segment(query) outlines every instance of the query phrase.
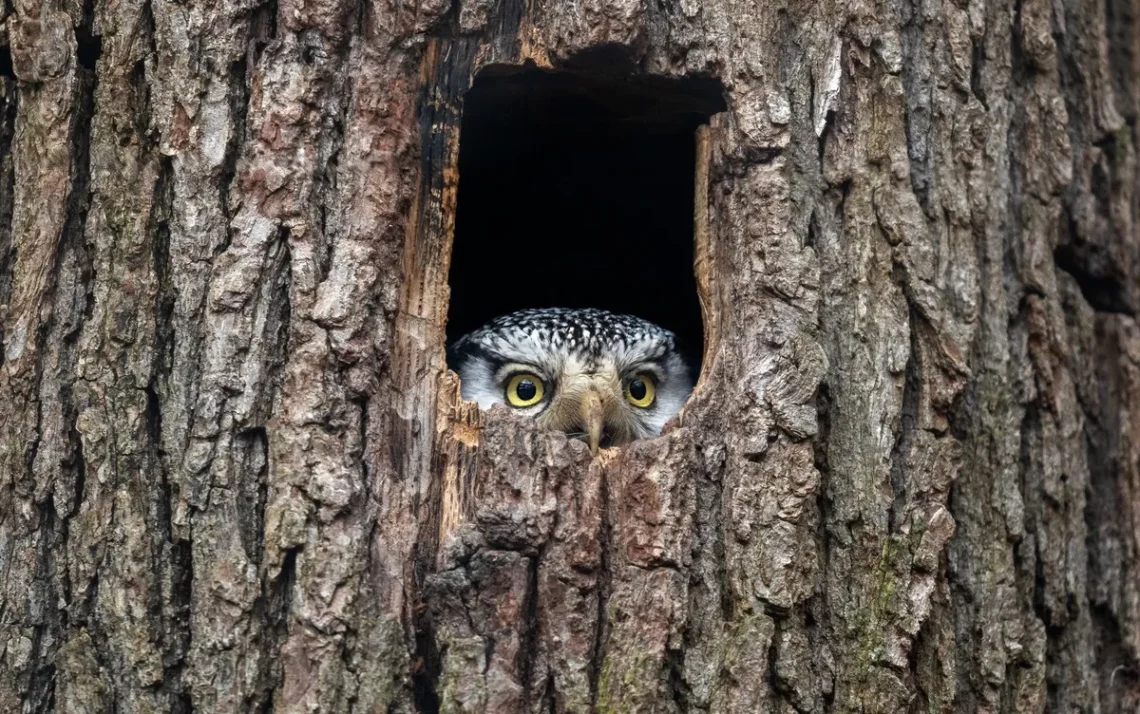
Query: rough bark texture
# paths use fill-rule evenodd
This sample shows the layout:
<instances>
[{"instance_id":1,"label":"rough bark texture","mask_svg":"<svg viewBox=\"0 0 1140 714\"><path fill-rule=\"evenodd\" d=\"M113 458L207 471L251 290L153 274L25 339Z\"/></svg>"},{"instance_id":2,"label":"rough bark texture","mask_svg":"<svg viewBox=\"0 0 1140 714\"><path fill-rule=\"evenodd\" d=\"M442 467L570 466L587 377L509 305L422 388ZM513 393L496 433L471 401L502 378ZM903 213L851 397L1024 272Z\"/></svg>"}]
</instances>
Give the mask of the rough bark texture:
<instances>
[{"instance_id":1,"label":"rough bark texture","mask_svg":"<svg viewBox=\"0 0 1140 714\"><path fill-rule=\"evenodd\" d=\"M0 712L1137 712L1140 708L1140 138L1139 0L774 0L492 0L203 2L6 0L0 21ZM584 447L495 410L486 415L461 402L442 348L462 97L480 67L500 63L558 67L624 57L641 72L719 79L729 107L704 130L697 262L709 339L701 385L672 432L592 459Z\"/></svg>"}]
</instances>

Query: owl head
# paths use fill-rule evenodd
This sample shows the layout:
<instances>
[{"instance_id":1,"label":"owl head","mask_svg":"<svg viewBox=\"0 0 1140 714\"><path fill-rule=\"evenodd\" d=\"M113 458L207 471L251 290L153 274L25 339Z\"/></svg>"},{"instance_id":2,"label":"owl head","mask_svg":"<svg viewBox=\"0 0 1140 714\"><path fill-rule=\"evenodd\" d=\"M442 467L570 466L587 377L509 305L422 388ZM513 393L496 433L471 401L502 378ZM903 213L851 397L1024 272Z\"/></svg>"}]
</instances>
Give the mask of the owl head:
<instances>
[{"instance_id":1,"label":"owl head","mask_svg":"<svg viewBox=\"0 0 1140 714\"><path fill-rule=\"evenodd\" d=\"M500 317L458 339L450 349L449 361L461 378L463 399L477 402L484 409L500 403L510 406L516 413L535 418L543 427L561 431L587 442L591 451L659 434L665 423L679 411L693 387L689 368L678 351L674 334L641 318L595 309L548 308L523 310Z\"/></svg>"}]
</instances>

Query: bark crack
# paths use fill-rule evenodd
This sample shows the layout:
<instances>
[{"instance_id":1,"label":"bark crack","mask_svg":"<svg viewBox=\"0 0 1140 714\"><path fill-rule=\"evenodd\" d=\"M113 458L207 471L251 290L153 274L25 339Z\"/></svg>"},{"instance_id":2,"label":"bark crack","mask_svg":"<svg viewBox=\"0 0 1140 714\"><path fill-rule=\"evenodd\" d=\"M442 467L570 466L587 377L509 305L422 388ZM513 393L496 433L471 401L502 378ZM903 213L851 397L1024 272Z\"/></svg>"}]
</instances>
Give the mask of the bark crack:
<instances>
[{"instance_id":1,"label":"bark crack","mask_svg":"<svg viewBox=\"0 0 1140 714\"><path fill-rule=\"evenodd\" d=\"M604 645L607 634L607 613L613 578L612 563L613 527L611 521L611 508L608 470L602 466L599 478L599 496L601 517L599 521L599 567L596 581L597 595L597 607L593 648L589 665L589 688L591 707L596 708L598 703L600 679L605 652Z\"/></svg>"}]
</instances>

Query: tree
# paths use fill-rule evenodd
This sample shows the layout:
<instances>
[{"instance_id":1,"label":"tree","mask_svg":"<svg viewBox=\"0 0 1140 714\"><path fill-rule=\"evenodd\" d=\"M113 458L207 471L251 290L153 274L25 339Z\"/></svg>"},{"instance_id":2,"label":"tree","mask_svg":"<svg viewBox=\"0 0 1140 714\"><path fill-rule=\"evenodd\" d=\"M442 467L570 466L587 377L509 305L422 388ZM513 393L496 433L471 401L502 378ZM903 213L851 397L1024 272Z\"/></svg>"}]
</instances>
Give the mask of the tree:
<instances>
[{"instance_id":1,"label":"tree","mask_svg":"<svg viewBox=\"0 0 1140 714\"><path fill-rule=\"evenodd\" d=\"M0 415L0 712L1136 712L1140 707L1140 370L1137 127L1140 4L1133 0L902 2L491 2L141 3L18 0L0 8L0 308L3 327ZM700 385L672 433L599 456L509 415L463 404L443 351L459 118L474 72L495 62L558 67L593 47L621 47L645 73L716 78L729 105L700 135L696 269L705 313L706 357Z\"/></svg>"}]
</instances>

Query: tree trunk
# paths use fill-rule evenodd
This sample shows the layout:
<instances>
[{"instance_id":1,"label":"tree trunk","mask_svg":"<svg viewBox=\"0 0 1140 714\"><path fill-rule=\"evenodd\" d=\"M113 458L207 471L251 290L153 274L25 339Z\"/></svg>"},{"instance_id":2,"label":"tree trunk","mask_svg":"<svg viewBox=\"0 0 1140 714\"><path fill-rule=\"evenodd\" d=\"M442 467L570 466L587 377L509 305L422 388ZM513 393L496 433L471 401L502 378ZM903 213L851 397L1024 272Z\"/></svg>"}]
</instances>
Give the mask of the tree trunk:
<instances>
[{"instance_id":1,"label":"tree trunk","mask_svg":"<svg viewBox=\"0 0 1140 714\"><path fill-rule=\"evenodd\" d=\"M17 0L0 5L0 712L1138 712L1140 705L1140 175L1136 157L1140 67L1140 0L923 0L828 2L553 0L176 2ZM443 354L462 99L476 72L494 63L563 68L600 48L619 48L643 73L719 80L729 108L699 132L696 251L706 339L703 376L676 429L600 456L497 409L485 414L461 400Z\"/></svg>"}]
</instances>

